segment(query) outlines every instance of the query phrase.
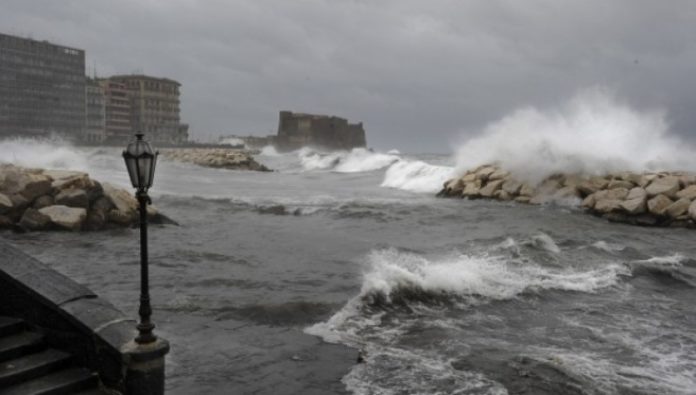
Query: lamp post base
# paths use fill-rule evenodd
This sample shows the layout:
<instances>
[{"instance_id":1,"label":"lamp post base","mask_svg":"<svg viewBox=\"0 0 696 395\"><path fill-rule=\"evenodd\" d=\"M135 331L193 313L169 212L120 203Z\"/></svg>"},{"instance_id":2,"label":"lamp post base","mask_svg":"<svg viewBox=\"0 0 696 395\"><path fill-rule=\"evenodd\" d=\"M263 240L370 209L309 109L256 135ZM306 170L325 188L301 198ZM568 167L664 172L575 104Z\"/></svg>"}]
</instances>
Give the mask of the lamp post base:
<instances>
[{"instance_id":1,"label":"lamp post base","mask_svg":"<svg viewBox=\"0 0 696 395\"><path fill-rule=\"evenodd\" d=\"M133 341L126 346L126 354L128 358L125 385L127 394L132 395L164 395L165 371L165 356L169 351L170 347L168 341L158 337L155 341L144 344L140 344Z\"/></svg>"}]
</instances>

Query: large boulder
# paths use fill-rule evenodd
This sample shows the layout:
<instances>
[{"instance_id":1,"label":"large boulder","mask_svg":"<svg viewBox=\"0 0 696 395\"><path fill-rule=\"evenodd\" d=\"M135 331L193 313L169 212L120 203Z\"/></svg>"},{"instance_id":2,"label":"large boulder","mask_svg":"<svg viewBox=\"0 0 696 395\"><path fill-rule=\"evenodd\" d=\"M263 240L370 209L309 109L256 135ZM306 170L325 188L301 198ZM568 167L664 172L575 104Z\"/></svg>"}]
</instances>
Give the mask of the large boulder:
<instances>
[{"instance_id":1,"label":"large boulder","mask_svg":"<svg viewBox=\"0 0 696 395\"><path fill-rule=\"evenodd\" d=\"M609 182L607 189L611 189L622 188L630 189L634 187L636 185L631 182L623 180L618 179L614 179Z\"/></svg>"},{"instance_id":2,"label":"large boulder","mask_svg":"<svg viewBox=\"0 0 696 395\"><path fill-rule=\"evenodd\" d=\"M104 195L112 204L117 212L113 217L118 218L117 223L132 223L136 218L138 207L138 203L136 198L130 192L126 190L104 182L103 187Z\"/></svg>"},{"instance_id":3,"label":"large boulder","mask_svg":"<svg viewBox=\"0 0 696 395\"><path fill-rule=\"evenodd\" d=\"M8 212L13 208L13 204L11 199L7 195L0 193L0 215L4 214Z\"/></svg>"},{"instance_id":4,"label":"large boulder","mask_svg":"<svg viewBox=\"0 0 696 395\"><path fill-rule=\"evenodd\" d=\"M50 226L51 222L51 218L47 215L42 213L37 210L32 208L27 208L24 212L18 224L22 229L32 231L45 230Z\"/></svg>"},{"instance_id":5,"label":"large boulder","mask_svg":"<svg viewBox=\"0 0 696 395\"><path fill-rule=\"evenodd\" d=\"M41 208L39 212L49 217L52 224L64 229L71 230L80 230L87 216L87 211L83 208L76 208L59 205L55 205Z\"/></svg>"},{"instance_id":6,"label":"large boulder","mask_svg":"<svg viewBox=\"0 0 696 395\"><path fill-rule=\"evenodd\" d=\"M518 195L522 187L521 183L515 180L510 179L506 181L502 184L502 189L510 195Z\"/></svg>"},{"instance_id":7,"label":"large boulder","mask_svg":"<svg viewBox=\"0 0 696 395\"><path fill-rule=\"evenodd\" d=\"M666 177L657 178L652 181L645 189L649 197L653 197L659 195L663 195L669 198L674 198L679 190L680 186L678 178L673 176L664 176Z\"/></svg>"},{"instance_id":8,"label":"large boulder","mask_svg":"<svg viewBox=\"0 0 696 395\"><path fill-rule=\"evenodd\" d=\"M89 199L85 190L83 189L68 188L60 191L55 197L55 205L62 205L70 207L84 208L88 208L89 204Z\"/></svg>"},{"instance_id":9,"label":"large boulder","mask_svg":"<svg viewBox=\"0 0 696 395\"><path fill-rule=\"evenodd\" d=\"M4 181L0 187L2 188L1 192L7 195L18 194L25 198L27 201L31 202L41 195L50 194L52 188L50 178L44 175L17 168L7 172Z\"/></svg>"},{"instance_id":10,"label":"large boulder","mask_svg":"<svg viewBox=\"0 0 696 395\"><path fill-rule=\"evenodd\" d=\"M489 181L496 180L501 180L506 178L511 174L505 170L499 169L489 175L488 179Z\"/></svg>"},{"instance_id":11,"label":"large boulder","mask_svg":"<svg viewBox=\"0 0 696 395\"><path fill-rule=\"evenodd\" d=\"M44 207L50 206L55 204L55 200L53 196L49 195L43 195L34 200L34 201L32 205L33 208L38 210Z\"/></svg>"},{"instance_id":12,"label":"large boulder","mask_svg":"<svg viewBox=\"0 0 696 395\"><path fill-rule=\"evenodd\" d=\"M485 166L476 172L477 178L478 179L484 181L488 180L489 176L496 172L498 169L492 166Z\"/></svg>"},{"instance_id":13,"label":"large boulder","mask_svg":"<svg viewBox=\"0 0 696 395\"><path fill-rule=\"evenodd\" d=\"M602 177L595 176L587 180L580 182L577 186L580 193L585 196L589 195L606 188L609 182L609 181Z\"/></svg>"},{"instance_id":14,"label":"large boulder","mask_svg":"<svg viewBox=\"0 0 696 395\"><path fill-rule=\"evenodd\" d=\"M462 193L463 196L470 197L478 197L480 194L481 185L481 181L479 180L475 180L477 181L471 182L466 184Z\"/></svg>"},{"instance_id":15,"label":"large boulder","mask_svg":"<svg viewBox=\"0 0 696 395\"><path fill-rule=\"evenodd\" d=\"M109 215L114 206L110 199L102 196L102 197L96 199L91 205L88 211L86 221L84 227L87 230L99 230L105 227L109 219ZM125 224L129 225L130 223Z\"/></svg>"},{"instance_id":16,"label":"large boulder","mask_svg":"<svg viewBox=\"0 0 696 395\"><path fill-rule=\"evenodd\" d=\"M647 207L647 193L642 187L636 187L631 189L626 197L625 201L621 202L621 208L631 215L640 214L645 212Z\"/></svg>"},{"instance_id":17,"label":"large boulder","mask_svg":"<svg viewBox=\"0 0 696 395\"><path fill-rule=\"evenodd\" d=\"M622 200L604 198L606 199L601 199L596 201L594 205L594 210L600 213L607 213L619 210L621 207Z\"/></svg>"},{"instance_id":18,"label":"large boulder","mask_svg":"<svg viewBox=\"0 0 696 395\"><path fill-rule=\"evenodd\" d=\"M696 185L690 185L676 193L676 197L679 198L685 198L691 200L692 200L696 199Z\"/></svg>"},{"instance_id":19,"label":"large boulder","mask_svg":"<svg viewBox=\"0 0 696 395\"><path fill-rule=\"evenodd\" d=\"M489 197L487 198L493 197L494 193L499 190L503 183L503 180L499 179L495 180L493 180L488 182L480 191L480 195L484 197Z\"/></svg>"},{"instance_id":20,"label":"large boulder","mask_svg":"<svg viewBox=\"0 0 696 395\"><path fill-rule=\"evenodd\" d=\"M683 198L678 200L670 205L665 209L665 213L671 218L675 219L687 213L689 207L692 202L688 199Z\"/></svg>"},{"instance_id":21,"label":"large boulder","mask_svg":"<svg viewBox=\"0 0 696 395\"><path fill-rule=\"evenodd\" d=\"M653 214L660 216L665 214L665 210L674 202L665 195L660 194L647 201L648 211Z\"/></svg>"},{"instance_id":22,"label":"large boulder","mask_svg":"<svg viewBox=\"0 0 696 395\"><path fill-rule=\"evenodd\" d=\"M691 203L688 210L688 214L690 218L694 221L696 221L696 201L695 201Z\"/></svg>"}]
</instances>

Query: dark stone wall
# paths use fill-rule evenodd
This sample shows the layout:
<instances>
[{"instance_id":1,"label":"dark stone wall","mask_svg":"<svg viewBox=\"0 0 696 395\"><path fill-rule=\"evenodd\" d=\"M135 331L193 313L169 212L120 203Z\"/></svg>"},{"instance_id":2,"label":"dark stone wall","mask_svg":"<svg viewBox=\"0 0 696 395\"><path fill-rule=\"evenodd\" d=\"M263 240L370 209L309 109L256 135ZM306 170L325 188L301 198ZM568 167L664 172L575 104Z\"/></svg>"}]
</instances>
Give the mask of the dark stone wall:
<instances>
[{"instance_id":1,"label":"dark stone wall","mask_svg":"<svg viewBox=\"0 0 696 395\"><path fill-rule=\"evenodd\" d=\"M351 124L346 119L334 116L294 113L287 111L280 111L279 118L278 134L275 140L276 149L283 151L294 150L306 146L316 147L333 150L349 150L354 148L367 146L363 123Z\"/></svg>"},{"instance_id":2,"label":"dark stone wall","mask_svg":"<svg viewBox=\"0 0 696 395\"><path fill-rule=\"evenodd\" d=\"M101 380L106 386L124 392L126 381L126 369L129 357L123 350L125 345L132 341L136 334L135 328L136 322L127 317L107 301L97 296L90 290L24 253L4 240L0 239L0 307L0 314L24 319L28 323L45 333L47 342L53 347L73 354L81 364L99 373Z\"/></svg>"}]
</instances>

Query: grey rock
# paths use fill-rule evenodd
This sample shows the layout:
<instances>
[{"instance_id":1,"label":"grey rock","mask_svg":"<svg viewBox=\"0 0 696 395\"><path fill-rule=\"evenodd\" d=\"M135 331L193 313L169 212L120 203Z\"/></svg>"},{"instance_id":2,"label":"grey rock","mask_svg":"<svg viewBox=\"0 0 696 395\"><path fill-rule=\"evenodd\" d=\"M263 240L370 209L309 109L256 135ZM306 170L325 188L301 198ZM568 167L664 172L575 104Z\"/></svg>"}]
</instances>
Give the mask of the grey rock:
<instances>
[{"instance_id":1,"label":"grey rock","mask_svg":"<svg viewBox=\"0 0 696 395\"><path fill-rule=\"evenodd\" d=\"M493 194L498 190L499 190L503 183L503 180L499 179L491 181L489 181L485 186L481 188L480 193L481 196L486 197L493 197Z\"/></svg>"},{"instance_id":2,"label":"grey rock","mask_svg":"<svg viewBox=\"0 0 696 395\"><path fill-rule=\"evenodd\" d=\"M42 195L36 199L32 205L33 208L38 210L44 207L50 206L55 204L53 196L49 195Z\"/></svg>"},{"instance_id":3,"label":"grey rock","mask_svg":"<svg viewBox=\"0 0 696 395\"><path fill-rule=\"evenodd\" d=\"M636 185L631 182L623 180L622 180L615 179L610 181L607 187L607 189L611 189L622 188L630 189L634 187Z\"/></svg>"},{"instance_id":4,"label":"grey rock","mask_svg":"<svg viewBox=\"0 0 696 395\"><path fill-rule=\"evenodd\" d=\"M84 208L86 209L89 205L89 200L86 191L82 189L69 188L61 191L55 196L55 204L60 205L71 207Z\"/></svg>"},{"instance_id":5,"label":"grey rock","mask_svg":"<svg viewBox=\"0 0 696 395\"><path fill-rule=\"evenodd\" d=\"M667 177L658 178L654 179L645 189L649 197L653 197L659 195L663 195L670 198L676 197L676 193L678 192L680 187L678 178L673 176L665 176Z\"/></svg>"},{"instance_id":6,"label":"grey rock","mask_svg":"<svg viewBox=\"0 0 696 395\"><path fill-rule=\"evenodd\" d=\"M18 224L22 228L26 230L32 231L43 230L47 229L51 225L51 221L50 217L32 208L27 208L24 212Z\"/></svg>"},{"instance_id":7,"label":"grey rock","mask_svg":"<svg viewBox=\"0 0 696 395\"><path fill-rule=\"evenodd\" d=\"M666 209L673 203L671 199L664 195L660 194L647 201L648 211L651 213L660 216L664 214Z\"/></svg>"},{"instance_id":8,"label":"grey rock","mask_svg":"<svg viewBox=\"0 0 696 395\"><path fill-rule=\"evenodd\" d=\"M503 183L502 188L504 191L511 195L518 195L522 187L521 183L515 180L508 180Z\"/></svg>"},{"instance_id":9,"label":"grey rock","mask_svg":"<svg viewBox=\"0 0 696 395\"><path fill-rule=\"evenodd\" d=\"M52 223L61 228L69 230L80 230L87 217L87 211L83 208L76 208L59 205L54 205L40 209L39 212L49 217L51 222Z\"/></svg>"},{"instance_id":10,"label":"grey rock","mask_svg":"<svg viewBox=\"0 0 696 395\"><path fill-rule=\"evenodd\" d=\"M677 198L685 198L691 200L692 200L696 199L696 185L690 185L676 193Z\"/></svg>"},{"instance_id":11,"label":"grey rock","mask_svg":"<svg viewBox=\"0 0 696 395\"><path fill-rule=\"evenodd\" d=\"M665 213L671 218L676 219L686 213L687 213L691 202L689 199L683 198L678 200L670 205L665 209Z\"/></svg>"},{"instance_id":12,"label":"grey rock","mask_svg":"<svg viewBox=\"0 0 696 395\"><path fill-rule=\"evenodd\" d=\"M8 212L13 208L13 204L12 201L9 196L8 196L4 194L0 193L0 214L3 214Z\"/></svg>"}]
</instances>

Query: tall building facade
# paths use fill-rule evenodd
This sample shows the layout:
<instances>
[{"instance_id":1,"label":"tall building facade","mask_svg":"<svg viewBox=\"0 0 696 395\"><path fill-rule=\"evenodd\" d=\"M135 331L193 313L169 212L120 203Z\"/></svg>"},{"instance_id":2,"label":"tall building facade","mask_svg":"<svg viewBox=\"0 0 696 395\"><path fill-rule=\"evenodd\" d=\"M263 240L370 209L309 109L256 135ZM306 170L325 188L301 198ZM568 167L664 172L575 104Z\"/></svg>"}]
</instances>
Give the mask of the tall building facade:
<instances>
[{"instance_id":1,"label":"tall building facade","mask_svg":"<svg viewBox=\"0 0 696 395\"><path fill-rule=\"evenodd\" d=\"M98 81L94 79L87 78L86 83L86 120L83 141L90 143L103 143L106 138L106 103L104 89Z\"/></svg>"},{"instance_id":2,"label":"tall building facade","mask_svg":"<svg viewBox=\"0 0 696 395\"><path fill-rule=\"evenodd\" d=\"M188 125L180 123L180 83L173 80L142 75L120 75L110 77L110 80L123 84L129 92L131 107L131 123L134 130L144 132L152 142L170 144L178 144L188 141Z\"/></svg>"},{"instance_id":3,"label":"tall building facade","mask_svg":"<svg viewBox=\"0 0 696 395\"><path fill-rule=\"evenodd\" d=\"M105 136L104 141L111 143L123 143L128 141L133 136L131 102L129 92L125 84L109 79L103 79L99 81L104 93L105 107Z\"/></svg>"},{"instance_id":4,"label":"tall building facade","mask_svg":"<svg viewBox=\"0 0 696 395\"><path fill-rule=\"evenodd\" d=\"M55 134L74 139L83 137L86 116L85 93L85 54L83 50L52 44L48 42L0 34L0 136L44 136Z\"/></svg>"}]
</instances>

